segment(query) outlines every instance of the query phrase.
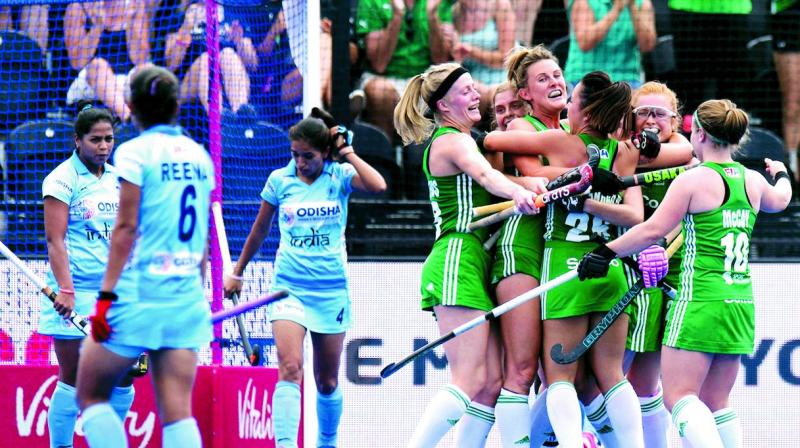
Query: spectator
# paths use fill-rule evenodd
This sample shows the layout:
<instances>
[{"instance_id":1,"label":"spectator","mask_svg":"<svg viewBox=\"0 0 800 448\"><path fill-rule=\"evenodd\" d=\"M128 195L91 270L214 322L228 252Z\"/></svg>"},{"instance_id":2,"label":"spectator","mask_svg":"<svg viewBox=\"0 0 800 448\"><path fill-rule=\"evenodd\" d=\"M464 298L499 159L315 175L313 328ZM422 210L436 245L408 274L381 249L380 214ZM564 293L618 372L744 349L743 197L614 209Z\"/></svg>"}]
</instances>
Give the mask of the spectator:
<instances>
[{"instance_id":1,"label":"spectator","mask_svg":"<svg viewBox=\"0 0 800 448\"><path fill-rule=\"evenodd\" d=\"M516 42L523 46L529 46L533 40L533 35L534 25L537 19L538 14L542 7L543 0L510 0L512 10L517 19L515 26L516 30L515 37Z\"/></svg>"},{"instance_id":2,"label":"spectator","mask_svg":"<svg viewBox=\"0 0 800 448\"><path fill-rule=\"evenodd\" d=\"M48 38L49 34L48 19L49 5L25 5L27 6L16 7L6 6L0 7L0 31L19 31L26 35L35 41L41 49L43 55L47 52L48 46ZM14 23L14 16L17 16L17 27Z\"/></svg>"},{"instance_id":3,"label":"spectator","mask_svg":"<svg viewBox=\"0 0 800 448\"><path fill-rule=\"evenodd\" d=\"M790 168L796 182L800 177L797 152L800 145L800 34L797 29L800 19L800 0L772 0L773 13L772 20L773 48L775 64L779 79L782 96L783 137Z\"/></svg>"},{"instance_id":4,"label":"spectator","mask_svg":"<svg viewBox=\"0 0 800 448\"><path fill-rule=\"evenodd\" d=\"M129 4L124 0L113 0L109 1L86 3L72 3L67 7L64 19L65 27L65 42L70 63L73 69L81 71L70 86L67 95L67 104L73 104L82 99L101 101L121 119L126 122L130 117L130 110L125 103L124 94L128 82L128 78L135 67L140 67L149 61L149 19L143 2L133 2Z\"/></svg>"},{"instance_id":5,"label":"spectator","mask_svg":"<svg viewBox=\"0 0 800 448\"><path fill-rule=\"evenodd\" d=\"M186 7L183 22L177 31L167 35L165 50L165 63L167 68L175 72L181 81L180 100L182 104L197 99L208 112L209 92L209 62L206 47L206 11L203 2L193 2ZM223 97L230 109L235 113L245 104L249 103L250 87L250 79L248 69L253 70L258 66L258 60L251 38L245 35L245 27L238 17L225 16L225 10L220 9L219 24L219 37L220 51L219 55Z\"/></svg>"},{"instance_id":6,"label":"spectator","mask_svg":"<svg viewBox=\"0 0 800 448\"><path fill-rule=\"evenodd\" d=\"M489 112L493 87L503 82L507 76L503 66L503 58L514 45L515 18L509 0L463 0L456 3L453 8L453 17L455 29L459 38L453 47L452 57L471 73L475 81L475 85L481 96L482 112ZM489 113L482 113L484 117Z\"/></svg>"},{"instance_id":7,"label":"spectator","mask_svg":"<svg viewBox=\"0 0 800 448\"><path fill-rule=\"evenodd\" d=\"M740 102L742 89L741 82L748 77L748 66L742 62L746 60L746 44L749 39L748 15L752 10L752 0L709 1L705 0L669 0L668 4L672 23L680 25L673 27L673 38L676 66L676 76L671 85L676 92L685 111L694 111L700 103L709 98L729 98L735 102Z\"/></svg>"},{"instance_id":8,"label":"spectator","mask_svg":"<svg viewBox=\"0 0 800 448\"><path fill-rule=\"evenodd\" d=\"M565 70L565 79L574 86L588 72L598 70L606 71L613 81L625 81L635 88L643 83L643 72L640 53L652 51L656 42L655 19L651 0L615 0L611 2L603 0L569 0L567 10L570 27L570 44Z\"/></svg>"},{"instance_id":9,"label":"spectator","mask_svg":"<svg viewBox=\"0 0 800 448\"><path fill-rule=\"evenodd\" d=\"M455 38L452 22L452 12L449 1L435 0L360 0L358 7L357 32L366 50L367 69L360 83L366 94L367 106L364 112L364 119L378 126L391 136L397 136L392 122L393 111L406 87L409 78L426 70L430 65L445 62L449 59Z\"/></svg>"}]
</instances>

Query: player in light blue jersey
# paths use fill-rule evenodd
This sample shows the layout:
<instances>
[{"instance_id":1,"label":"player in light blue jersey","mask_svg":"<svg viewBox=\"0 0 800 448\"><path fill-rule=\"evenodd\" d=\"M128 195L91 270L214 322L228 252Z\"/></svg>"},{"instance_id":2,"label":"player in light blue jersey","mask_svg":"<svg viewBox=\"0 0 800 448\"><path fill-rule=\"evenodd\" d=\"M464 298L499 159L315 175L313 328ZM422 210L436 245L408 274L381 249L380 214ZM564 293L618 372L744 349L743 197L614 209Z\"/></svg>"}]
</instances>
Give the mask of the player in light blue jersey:
<instances>
[{"instance_id":1,"label":"player in light blue jersey","mask_svg":"<svg viewBox=\"0 0 800 448\"><path fill-rule=\"evenodd\" d=\"M75 388L80 346L84 336L67 318L73 310L84 316L90 312L108 259L109 242L119 203L119 185L115 168L107 163L114 146L113 118L108 110L95 108L88 102L79 104L74 126L75 150L71 157L57 166L45 179L42 186L46 235L50 267L47 282L58 294L54 304L43 298L38 333L52 336L59 368L58 379L48 413L48 423L51 447L72 447L75 424L78 413ZM111 393L110 404L123 421L133 401L134 393L131 378L125 375Z\"/></svg>"},{"instance_id":2,"label":"player in light blue jersey","mask_svg":"<svg viewBox=\"0 0 800 448\"><path fill-rule=\"evenodd\" d=\"M115 159L120 181L120 206L112 237L109 259L92 319L92 338L85 341L79 365L78 394L86 437L91 447L126 447L127 443L123 427L107 401L111 388L142 351L150 353L153 378L163 430L163 447L201 447L201 435L191 412L191 393L197 365L197 350L212 339L209 304L204 296L203 279L206 262L210 193L214 186L214 172L210 158L204 148L182 134L181 129L173 124L178 110L178 81L172 73L161 67L151 66L137 72L131 80L128 105L142 134L119 148Z\"/></svg>"},{"instance_id":3,"label":"player in light blue jersey","mask_svg":"<svg viewBox=\"0 0 800 448\"><path fill-rule=\"evenodd\" d=\"M303 377L303 340L307 331L311 332L313 347L319 429L317 447L337 447L337 432L342 409L342 395L338 385L338 375L345 331L350 326L350 306L346 262L345 234L348 198L353 190L376 193L386 190L386 183L380 174L356 154L350 143L352 134L341 126L330 129L318 118L305 118L289 130L292 159L287 166L271 173L261 194L261 207L232 274L225 277L225 294L241 291L243 271L269 233L273 218L277 214L281 238L274 266L273 290L289 290L289 297L270 306L268 312L278 353L279 379L273 397L275 439L278 447L296 448L300 414L300 384Z\"/></svg>"}]
</instances>

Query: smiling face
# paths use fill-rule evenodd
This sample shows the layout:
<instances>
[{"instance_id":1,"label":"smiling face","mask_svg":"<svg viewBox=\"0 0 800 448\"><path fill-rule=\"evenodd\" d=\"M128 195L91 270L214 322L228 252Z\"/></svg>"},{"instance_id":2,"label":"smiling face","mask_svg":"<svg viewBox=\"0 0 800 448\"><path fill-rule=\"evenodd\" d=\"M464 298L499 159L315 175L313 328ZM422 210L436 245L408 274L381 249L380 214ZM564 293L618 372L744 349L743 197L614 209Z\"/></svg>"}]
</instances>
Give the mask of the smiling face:
<instances>
[{"instance_id":1,"label":"smiling face","mask_svg":"<svg viewBox=\"0 0 800 448\"><path fill-rule=\"evenodd\" d=\"M296 174L304 180L312 182L319 176L322 171L327 151L324 152L317 149L304 140L291 140L291 155L296 165Z\"/></svg>"},{"instance_id":2,"label":"smiling face","mask_svg":"<svg viewBox=\"0 0 800 448\"><path fill-rule=\"evenodd\" d=\"M660 94L648 94L639 96L635 104L633 110L637 133L646 130L657 133L661 142L668 141L677 128L677 114L673 107L669 98Z\"/></svg>"},{"instance_id":3,"label":"smiling face","mask_svg":"<svg viewBox=\"0 0 800 448\"><path fill-rule=\"evenodd\" d=\"M469 128L480 121L481 117L479 108L480 102L480 95L476 89L472 78L469 73L465 73L457 79L442 99L437 102L437 108L439 112L446 121Z\"/></svg>"},{"instance_id":4,"label":"smiling face","mask_svg":"<svg viewBox=\"0 0 800 448\"><path fill-rule=\"evenodd\" d=\"M106 121L98 121L90 128L89 132L81 137L75 136L75 142L81 161L86 165L89 170L93 172L104 165L110 156L114 146L114 134L112 124Z\"/></svg>"},{"instance_id":5,"label":"smiling face","mask_svg":"<svg viewBox=\"0 0 800 448\"><path fill-rule=\"evenodd\" d=\"M531 103L535 113L541 113L547 115L553 115L558 114L566 107L567 101L567 94L566 83L563 77L562 70L554 60L550 59L545 59L536 62L528 67L527 72L526 88L520 91L520 96Z\"/></svg>"},{"instance_id":6,"label":"smiling face","mask_svg":"<svg viewBox=\"0 0 800 448\"><path fill-rule=\"evenodd\" d=\"M498 130L505 131L509 123L516 118L524 117L527 112L526 103L515 94L513 90L509 89L496 94L494 98L494 104L493 108L498 128Z\"/></svg>"}]
</instances>

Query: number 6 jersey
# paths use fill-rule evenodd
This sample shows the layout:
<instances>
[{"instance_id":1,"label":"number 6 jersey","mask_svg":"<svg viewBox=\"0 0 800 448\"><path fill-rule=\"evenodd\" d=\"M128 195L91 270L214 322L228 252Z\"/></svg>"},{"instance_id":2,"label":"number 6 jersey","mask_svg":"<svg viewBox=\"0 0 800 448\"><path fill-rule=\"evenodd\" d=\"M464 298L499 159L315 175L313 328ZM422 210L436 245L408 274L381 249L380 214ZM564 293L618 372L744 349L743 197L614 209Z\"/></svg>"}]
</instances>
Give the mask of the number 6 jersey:
<instances>
[{"instance_id":1,"label":"number 6 jersey","mask_svg":"<svg viewBox=\"0 0 800 448\"><path fill-rule=\"evenodd\" d=\"M184 135L178 126L159 125L147 129L138 137L120 146L114 159L121 180L141 187L138 234L132 256L121 276L116 289L121 302L132 300L196 300L204 297L200 271L208 237L210 192L215 186L213 165L205 149Z\"/></svg>"}]
</instances>

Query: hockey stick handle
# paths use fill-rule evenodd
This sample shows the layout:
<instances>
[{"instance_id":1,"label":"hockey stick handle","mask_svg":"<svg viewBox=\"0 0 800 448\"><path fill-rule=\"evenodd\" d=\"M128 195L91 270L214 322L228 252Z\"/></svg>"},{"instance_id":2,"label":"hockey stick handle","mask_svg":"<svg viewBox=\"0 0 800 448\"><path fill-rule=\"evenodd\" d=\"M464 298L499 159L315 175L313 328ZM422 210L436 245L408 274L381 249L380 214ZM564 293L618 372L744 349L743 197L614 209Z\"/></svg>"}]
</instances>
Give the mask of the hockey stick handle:
<instances>
[{"instance_id":1,"label":"hockey stick handle","mask_svg":"<svg viewBox=\"0 0 800 448\"><path fill-rule=\"evenodd\" d=\"M280 300L288 296L288 291L282 290L264 296L258 299L240 303L231 308L214 313L211 317L212 323L217 323L222 321L231 317L237 316L251 310Z\"/></svg>"},{"instance_id":2,"label":"hockey stick handle","mask_svg":"<svg viewBox=\"0 0 800 448\"><path fill-rule=\"evenodd\" d=\"M486 205L484 206L474 207L472 211L473 213L473 217L479 217L502 211L506 209L514 207L514 201L512 200Z\"/></svg>"},{"instance_id":3,"label":"hockey stick handle","mask_svg":"<svg viewBox=\"0 0 800 448\"><path fill-rule=\"evenodd\" d=\"M587 166L580 181L543 193L535 197L535 206L540 209L544 207L548 204L557 200L583 193L588 189L591 183L592 175L590 167ZM486 227L502 221L519 213L513 205L512 200L512 206L490 216L485 217L473 222L468 225L468 230L472 231L476 229Z\"/></svg>"},{"instance_id":4,"label":"hockey stick handle","mask_svg":"<svg viewBox=\"0 0 800 448\"><path fill-rule=\"evenodd\" d=\"M541 294L577 277L577 270L572 270L516 297L510 301L496 307L482 315L475 318L455 328L448 333L418 349L411 354L396 363L389 364L381 370L380 375L383 379L391 375L423 354L433 349L483 323L494 319L526 302L530 301Z\"/></svg>"},{"instance_id":5,"label":"hockey stick handle","mask_svg":"<svg viewBox=\"0 0 800 448\"><path fill-rule=\"evenodd\" d=\"M46 296L53 302L56 300L57 294L20 259L0 240L0 252L9 260ZM85 335L88 334L89 320L78 314L73 310L67 318Z\"/></svg>"},{"instance_id":6,"label":"hockey stick handle","mask_svg":"<svg viewBox=\"0 0 800 448\"><path fill-rule=\"evenodd\" d=\"M218 200L211 204L213 217L217 234L217 239L220 250L224 273L232 273L233 269L228 242L227 239L221 204ZM253 354L253 349L246 332L243 319L241 315L236 315L235 319L244 350L249 362L252 364ZM232 293L230 298L235 307L239 305L239 293Z\"/></svg>"},{"instance_id":7,"label":"hockey stick handle","mask_svg":"<svg viewBox=\"0 0 800 448\"><path fill-rule=\"evenodd\" d=\"M628 176L620 177L620 181L624 188L640 185L644 185L666 180L671 180L687 170L694 167L687 165L644 172Z\"/></svg>"},{"instance_id":8,"label":"hockey stick handle","mask_svg":"<svg viewBox=\"0 0 800 448\"><path fill-rule=\"evenodd\" d=\"M574 348L570 352L564 353L562 344L556 344L552 346L550 353L551 359L558 364L570 364L576 361L588 351L591 347L611 326L621 314L623 314L625 309L642 290L644 287L644 281L640 279L624 294L582 340L579 345ZM667 257L671 257L680 247L683 243L683 233L679 233L666 249Z\"/></svg>"}]
</instances>

